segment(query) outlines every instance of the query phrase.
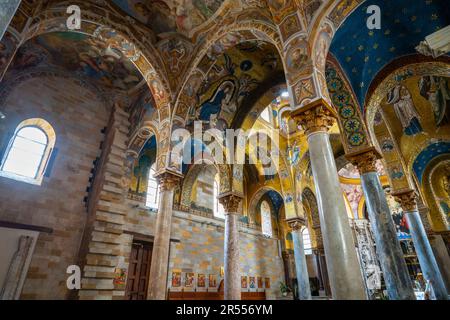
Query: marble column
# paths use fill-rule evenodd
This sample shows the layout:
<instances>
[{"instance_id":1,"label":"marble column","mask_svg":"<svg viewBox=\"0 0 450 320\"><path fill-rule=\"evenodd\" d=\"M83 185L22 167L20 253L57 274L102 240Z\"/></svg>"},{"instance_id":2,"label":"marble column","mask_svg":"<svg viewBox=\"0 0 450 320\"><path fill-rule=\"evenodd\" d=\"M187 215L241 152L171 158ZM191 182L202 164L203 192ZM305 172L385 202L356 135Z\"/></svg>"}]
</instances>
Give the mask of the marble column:
<instances>
[{"instance_id":1,"label":"marble column","mask_svg":"<svg viewBox=\"0 0 450 320\"><path fill-rule=\"evenodd\" d=\"M437 263L447 289L447 292L450 296L450 257L444 240L442 235L435 233L432 228L430 223L429 216L429 208L422 203L418 203L418 209L420 217L431 246Z\"/></svg>"},{"instance_id":2,"label":"marble column","mask_svg":"<svg viewBox=\"0 0 450 320\"><path fill-rule=\"evenodd\" d=\"M295 261L296 275L298 286L298 294L299 300L312 300L308 272L305 252L303 239L302 230L305 226L305 222L304 219L296 218L287 221L289 225L292 229L292 233L294 246L294 257Z\"/></svg>"},{"instance_id":3,"label":"marble column","mask_svg":"<svg viewBox=\"0 0 450 320\"><path fill-rule=\"evenodd\" d=\"M225 213L224 259L224 300L241 300L240 264L239 261L240 257L239 238L239 215L238 211L240 202L242 201L242 197L234 194L228 194L220 196L219 201L223 205Z\"/></svg>"},{"instance_id":4,"label":"marble column","mask_svg":"<svg viewBox=\"0 0 450 320\"><path fill-rule=\"evenodd\" d=\"M450 257L445 244L441 235L437 234L433 234L428 236L434 254L439 268L445 284L448 293L450 296Z\"/></svg>"},{"instance_id":5,"label":"marble column","mask_svg":"<svg viewBox=\"0 0 450 320\"><path fill-rule=\"evenodd\" d=\"M372 147L357 154L349 155L348 158L359 170L361 174L361 183L363 190L370 221L372 228L376 244L376 251L381 265L388 294L390 300L416 300L413 287L398 239L395 227L385 194L375 167L376 161L381 155Z\"/></svg>"},{"instance_id":6,"label":"marble column","mask_svg":"<svg viewBox=\"0 0 450 320\"><path fill-rule=\"evenodd\" d=\"M166 171L156 177L158 181L160 190L159 199L159 206L154 233L154 239L152 257L149 278L149 287L148 300L165 300L166 298L168 273L169 255L172 216L173 200L175 187L180 183L181 178L178 174L169 172Z\"/></svg>"},{"instance_id":7,"label":"marble column","mask_svg":"<svg viewBox=\"0 0 450 320\"><path fill-rule=\"evenodd\" d=\"M407 221L418 259L424 278L430 282L433 288L437 300L448 300L448 296L444 282L428 239L423 225L419 215L415 191L411 190L394 193L392 194L401 205Z\"/></svg>"},{"instance_id":8,"label":"marble column","mask_svg":"<svg viewBox=\"0 0 450 320\"><path fill-rule=\"evenodd\" d=\"M333 152L330 142L328 131L334 123L334 111L324 100L320 99L298 110L292 116L305 130L307 135L312 169L318 202L320 221L329 276L333 299L340 300L363 300L367 299L360 266L348 219L347 212L339 180Z\"/></svg>"},{"instance_id":9,"label":"marble column","mask_svg":"<svg viewBox=\"0 0 450 320\"><path fill-rule=\"evenodd\" d=\"M4 34L8 27L14 15L20 4L21 0L4 0L0 2L0 40L2 39Z\"/></svg>"}]
</instances>

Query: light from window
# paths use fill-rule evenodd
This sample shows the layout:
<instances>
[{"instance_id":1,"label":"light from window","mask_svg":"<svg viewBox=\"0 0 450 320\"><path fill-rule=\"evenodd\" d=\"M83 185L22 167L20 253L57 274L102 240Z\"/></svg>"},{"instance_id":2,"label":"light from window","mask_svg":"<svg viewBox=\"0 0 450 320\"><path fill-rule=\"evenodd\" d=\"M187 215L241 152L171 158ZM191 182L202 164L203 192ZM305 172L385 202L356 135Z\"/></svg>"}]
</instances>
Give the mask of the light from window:
<instances>
[{"instance_id":1,"label":"light from window","mask_svg":"<svg viewBox=\"0 0 450 320\"><path fill-rule=\"evenodd\" d=\"M214 188L213 192L214 202L214 216L221 219L225 219L225 211L222 204L220 202L218 198L219 196L219 175L217 175L214 182Z\"/></svg>"},{"instance_id":2,"label":"light from window","mask_svg":"<svg viewBox=\"0 0 450 320\"><path fill-rule=\"evenodd\" d=\"M270 113L271 111L270 107L267 107L267 108L263 110L261 114L261 118L267 122L271 123Z\"/></svg>"},{"instance_id":3,"label":"light from window","mask_svg":"<svg viewBox=\"0 0 450 320\"><path fill-rule=\"evenodd\" d=\"M262 231L263 235L268 236L266 237L271 237L273 236L272 223L271 214L271 210L269 204L265 201L264 200L261 204L261 219Z\"/></svg>"},{"instance_id":4,"label":"light from window","mask_svg":"<svg viewBox=\"0 0 450 320\"><path fill-rule=\"evenodd\" d=\"M2 168L3 172L9 173L28 178L36 179L36 178L46 150L48 141L46 134L40 129L36 127L24 127L17 132L10 147Z\"/></svg>"},{"instance_id":5,"label":"light from window","mask_svg":"<svg viewBox=\"0 0 450 320\"><path fill-rule=\"evenodd\" d=\"M312 253L312 246L309 232L308 228L304 228L303 233L302 231L305 255L311 255Z\"/></svg>"},{"instance_id":6,"label":"light from window","mask_svg":"<svg viewBox=\"0 0 450 320\"><path fill-rule=\"evenodd\" d=\"M155 164L150 168L147 187L147 191L146 206L152 209L157 210L158 210L159 204L159 186L157 181L155 177L154 176L156 172L155 169Z\"/></svg>"}]
</instances>

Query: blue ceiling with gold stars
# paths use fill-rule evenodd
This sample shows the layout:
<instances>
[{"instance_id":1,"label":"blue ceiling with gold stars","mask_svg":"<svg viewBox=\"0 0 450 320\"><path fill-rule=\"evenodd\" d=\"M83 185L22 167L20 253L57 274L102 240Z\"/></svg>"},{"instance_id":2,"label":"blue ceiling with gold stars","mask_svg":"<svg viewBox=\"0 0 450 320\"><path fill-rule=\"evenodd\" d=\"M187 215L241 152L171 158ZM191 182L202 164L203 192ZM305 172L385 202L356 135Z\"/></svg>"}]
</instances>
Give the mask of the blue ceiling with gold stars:
<instances>
[{"instance_id":1,"label":"blue ceiling with gold stars","mask_svg":"<svg viewBox=\"0 0 450 320\"><path fill-rule=\"evenodd\" d=\"M386 65L395 59L402 56L416 53L415 47L429 35L450 24L450 5L449 0L367 0L352 13L338 30L333 40L330 51L336 58L345 72L357 96L359 103L363 107L367 92L371 82L379 71ZM368 17L367 10L368 5L378 5L381 9L381 30L368 30L366 22Z\"/></svg>"},{"instance_id":2,"label":"blue ceiling with gold stars","mask_svg":"<svg viewBox=\"0 0 450 320\"><path fill-rule=\"evenodd\" d=\"M413 164L413 169L417 177L419 182L422 184L423 174L427 166L432 160L441 155L446 154L450 154L450 142L439 141L426 147L417 157Z\"/></svg>"}]
</instances>

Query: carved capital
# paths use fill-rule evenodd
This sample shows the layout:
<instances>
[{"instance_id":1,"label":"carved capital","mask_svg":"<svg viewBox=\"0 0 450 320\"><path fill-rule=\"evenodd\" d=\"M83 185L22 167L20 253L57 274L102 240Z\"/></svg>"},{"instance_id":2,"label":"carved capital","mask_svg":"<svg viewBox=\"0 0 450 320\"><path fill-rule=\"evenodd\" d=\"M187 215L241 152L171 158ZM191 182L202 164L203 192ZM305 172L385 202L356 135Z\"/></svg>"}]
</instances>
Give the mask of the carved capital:
<instances>
[{"instance_id":1,"label":"carved capital","mask_svg":"<svg viewBox=\"0 0 450 320\"><path fill-rule=\"evenodd\" d=\"M239 206L243 198L239 195L233 193L229 193L223 195L219 197L219 201L223 206L226 214L238 214Z\"/></svg>"},{"instance_id":2,"label":"carved capital","mask_svg":"<svg viewBox=\"0 0 450 320\"><path fill-rule=\"evenodd\" d=\"M335 121L336 116L332 108L323 100L319 99L304 107L298 110L293 112L292 117L305 131L306 135L308 136L316 132L327 132L333 125Z\"/></svg>"},{"instance_id":3,"label":"carved capital","mask_svg":"<svg viewBox=\"0 0 450 320\"><path fill-rule=\"evenodd\" d=\"M156 175L155 177L157 180L161 191L170 191L175 189L175 187L179 185L181 181L182 177L182 176L178 174L173 172L166 171L164 172Z\"/></svg>"},{"instance_id":4,"label":"carved capital","mask_svg":"<svg viewBox=\"0 0 450 320\"><path fill-rule=\"evenodd\" d=\"M381 158L380 154L374 147L370 147L370 148L360 151L361 152L346 155L346 157L352 164L358 168L361 174L373 172L377 172L376 167L376 161Z\"/></svg>"},{"instance_id":5,"label":"carved capital","mask_svg":"<svg viewBox=\"0 0 450 320\"><path fill-rule=\"evenodd\" d=\"M418 210L417 201L417 195L415 191L413 190L407 190L409 191L404 191L397 193L392 193L395 199L401 206L403 210L403 211L408 212L416 211Z\"/></svg>"},{"instance_id":6,"label":"carved capital","mask_svg":"<svg viewBox=\"0 0 450 320\"><path fill-rule=\"evenodd\" d=\"M306 222L305 218L295 217L297 218L287 219L286 221L290 227L293 231L298 231L302 229L302 228L306 226Z\"/></svg>"}]
</instances>

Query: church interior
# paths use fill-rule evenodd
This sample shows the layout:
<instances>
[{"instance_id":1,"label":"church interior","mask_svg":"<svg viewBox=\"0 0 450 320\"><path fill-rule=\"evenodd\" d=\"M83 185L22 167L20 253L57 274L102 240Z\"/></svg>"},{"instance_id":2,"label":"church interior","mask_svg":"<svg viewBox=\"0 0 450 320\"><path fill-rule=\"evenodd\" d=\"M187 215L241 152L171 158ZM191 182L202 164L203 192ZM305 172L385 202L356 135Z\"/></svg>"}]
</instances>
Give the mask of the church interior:
<instances>
[{"instance_id":1,"label":"church interior","mask_svg":"<svg viewBox=\"0 0 450 320\"><path fill-rule=\"evenodd\" d=\"M450 7L447 0L78 0L4 0L0 5L0 300L449 300L450 290ZM212 143L230 132L245 132L258 137L253 144L241 144L239 138L226 140L241 146L243 161L218 161L231 155L223 145ZM208 141L198 129L211 133ZM176 140L180 131L189 137ZM267 161L258 161L262 153Z\"/></svg>"}]
</instances>

